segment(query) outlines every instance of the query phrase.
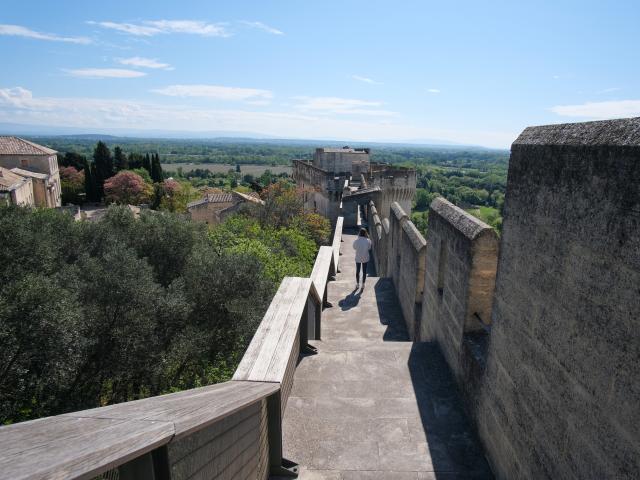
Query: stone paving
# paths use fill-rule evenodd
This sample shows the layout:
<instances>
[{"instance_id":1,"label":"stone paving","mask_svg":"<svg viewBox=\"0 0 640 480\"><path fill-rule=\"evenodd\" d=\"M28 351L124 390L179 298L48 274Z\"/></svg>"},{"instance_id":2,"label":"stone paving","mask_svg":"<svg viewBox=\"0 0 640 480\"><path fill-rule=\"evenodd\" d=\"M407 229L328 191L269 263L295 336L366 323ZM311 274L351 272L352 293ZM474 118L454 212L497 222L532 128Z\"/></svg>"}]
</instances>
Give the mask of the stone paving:
<instances>
[{"instance_id":1,"label":"stone paving","mask_svg":"<svg viewBox=\"0 0 640 480\"><path fill-rule=\"evenodd\" d=\"M328 298L334 305L323 312L322 340L313 342L319 354L302 358L297 368L284 419L284 453L286 458L300 464L302 480L348 480L493 479L478 442L463 411L453 380L444 360L435 346L427 343L414 344L409 341L393 286L389 279L370 276L363 291L355 291L354 236L344 234L337 281L329 283Z\"/></svg>"}]
</instances>

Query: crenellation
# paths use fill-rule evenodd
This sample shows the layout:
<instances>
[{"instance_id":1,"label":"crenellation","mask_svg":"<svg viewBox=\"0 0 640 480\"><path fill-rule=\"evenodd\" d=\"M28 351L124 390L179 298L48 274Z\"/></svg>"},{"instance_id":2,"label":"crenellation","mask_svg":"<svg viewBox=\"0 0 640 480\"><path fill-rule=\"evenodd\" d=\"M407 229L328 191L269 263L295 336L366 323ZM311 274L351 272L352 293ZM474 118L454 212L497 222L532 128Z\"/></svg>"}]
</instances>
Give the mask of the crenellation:
<instances>
[{"instance_id":1,"label":"crenellation","mask_svg":"<svg viewBox=\"0 0 640 480\"><path fill-rule=\"evenodd\" d=\"M424 269L420 323L415 320L407 299L415 292L416 268L408 261L421 243L415 243L414 228L401 203L408 193L398 185L394 186L397 198L384 213L384 194L373 202L381 220L382 235L374 237L374 252L383 260L380 271L394 282L407 326L417 340L436 341L455 376L497 478L629 478L640 469L640 429L630 427L640 419L640 375L637 363L640 356L640 339L635 319L639 304L640 260L640 118L527 128L512 146L501 240L487 225L440 197L431 202L424 260L417 260ZM369 222L378 225L372 214Z\"/></svg>"}]
</instances>

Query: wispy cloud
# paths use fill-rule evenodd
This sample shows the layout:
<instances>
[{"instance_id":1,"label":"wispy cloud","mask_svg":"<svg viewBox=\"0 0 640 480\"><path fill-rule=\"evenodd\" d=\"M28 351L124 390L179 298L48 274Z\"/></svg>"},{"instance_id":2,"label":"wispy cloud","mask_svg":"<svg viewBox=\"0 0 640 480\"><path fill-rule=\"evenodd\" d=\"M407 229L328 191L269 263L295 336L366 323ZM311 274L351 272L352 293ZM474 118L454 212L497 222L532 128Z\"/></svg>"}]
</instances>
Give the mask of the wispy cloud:
<instances>
[{"instance_id":1,"label":"wispy cloud","mask_svg":"<svg viewBox=\"0 0 640 480\"><path fill-rule=\"evenodd\" d=\"M552 107L551 111L561 116L570 117L577 117L591 119L607 119L640 116L640 100L624 100L620 101L588 102L583 104L573 105L560 105Z\"/></svg>"},{"instance_id":2,"label":"wispy cloud","mask_svg":"<svg viewBox=\"0 0 640 480\"><path fill-rule=\"evenodd\" d=\"M617 87L613 87L611 88L606 88L595 93L599 94L603 94L616 92L621 90L621 88Z\"/></svg>"},{"instance_id":3,"label":"wispy cloud","mask_svg":"<svg viewBox=\"0 0 640 480\"><path fill-rule=\"evenodd\" d=\"M241 21L241 23L249 27L258 29L274 35L284 35L284 32L280 30L265 24L259 21Z\"/></svg>"},{"instance_id":4,"label":"wispy cloud","mask_svg":"<svg viewBox=\"0 0 640 480\"><path fill-rule=\"evenodd\" d=\"M148 37L163 34L175 33L190 34L205 36L227 37L232 35L226 29L224 24L218 23L209 23L201 21L189 20L150 20L137 23L116 22L108 21L90 21L86 23L136 36L143 36Z\"/></svg>"},{"instance_id":5,"label":"wispy cloud","mask_svg":"<svg viewBox=\"0 0 640 480\"><path fill-rule=\"evenodd\" d=\"M273 94L268 90L248 88L219 86L215 85L209 85L197 84L195 85L171 85L163 88L151 90L152 92L164 95L178 97L196 97L232 101L247 101L247 100L264 102L272 98Z\"/></svg>"},{"instance_id":6,"label":"wispy cloud","mask_svg":"<svg viewBox=\"0 0 640 480\"><path fill-rule=\"evenodd\" d=\"M374 85L382 85L382 82L379 82L374 80L370 78L357 75L351 75L351 78L358 81Z\"/></svg>"},{"instance_id":7,"label":"wispy cloud","mask_svg":"<svg viewBox=\"0 0 640 480\"><path fill-rule=\"evenodd\" d=\"M437 94L441 93L441 90L439 89L434 88L430 88L426 91L433 94Z\"/></svg>"},{"instance_id":8,"label":"wispy cloud","mask_svg":"<svg viewBox=\"0 0 640 480\"><path fill-rule=\"evenodd\" d=\"M12 36L16 36L41 40L62 42L80 44L88 44L92 43L91 39L84 37L66 37L53 34L38 32L23 26L7 24L0 24L0 35Z\"/></svg>"},{"instance_id":9,"label":"wispy cloud","mask_svg":"<svg viewBox=\"0 0 640 480\"><path fill-rule=\"evenodd\" d=\"M118 63L125 65L142 68L173 70L173 68L170 64L158 62L156 59L152 59L141 57L132 57L130 58L121 58L117 59Z\"/></svg>"},{"instance_id":10,"label":"wispy cloud","mask_svg":"<svg viewBox=\"0 0 640 480\"><path fill-rule=\"evenodd\" d=\"M371 101L333 97L317 97L299 96L293 98L299 102L295 107L298 110L326 114L351 115L380 116L393 116L398 114L396 112L380 109L383 103L378 101Z\"/></svg>"},{"instance_id":11,"label":"wispy cloud","mask_svg":"<svg viewBox=\"0 0 640 480\"><path fill-rule=\"evenodd\" d=\"M41 97L22 87L0 88L0 122L15 122L19 118L21 123L32 125L53 125L103 131L114 129L161 129L190 132L225 131L244 131L291 138L324 139L328 138L364 141L375 139L389 141L408 141L412 139L440 139L463 143L502 147L508 146L517 137L518 131L478 131L452 130L415 123L410 124L398 123L395 118L376 118L354 119L343 116L330 116L288 111L281 112L251 111L245 107L241 109L211 109L204 106L165 105L155 102L144 102L129 98L115 99L55 97Z\"/></svg>"},{"instance_id":12,"label":"wispy cloud","mask_svg":"<svg viewBox=\"0 0 640 480\"><path fill-rule=\"evenodd\" d=\"M145 76L147 73L139 71L126 69L100 68L85 68L83 69L70 69L64 70L68 75L81 78L101 79L106 78L135 78Z\"/></svg>"}]
</instances>

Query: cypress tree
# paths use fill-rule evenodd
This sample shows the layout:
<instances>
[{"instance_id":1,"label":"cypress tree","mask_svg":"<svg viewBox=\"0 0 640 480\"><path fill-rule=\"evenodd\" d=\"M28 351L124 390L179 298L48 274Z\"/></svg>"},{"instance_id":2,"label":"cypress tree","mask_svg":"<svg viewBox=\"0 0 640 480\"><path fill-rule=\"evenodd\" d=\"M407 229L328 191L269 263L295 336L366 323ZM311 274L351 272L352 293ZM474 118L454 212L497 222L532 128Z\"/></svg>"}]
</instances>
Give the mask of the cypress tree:
<instances>
[{"instance_id":1,"label":"cypress tree","mask_svg":"<svg viewBox=\"0 0 640 480\"><path fill-rule=\"evenodd\" d=\"M162 168L160 163L159 154L154 154L152 158L151 171L151 177L154 183L159 183L163 181L163 175Z\"/></svg>"},{"instance_id":2,"label":"cypress tree","mask_svg":"<svg viewBox=\"0 0 640 480\"><path fill-rule=\"evenodd\" d=\"M93 155L95 170L95 181L97 188L96 200L100 200L104 195L104 181L115 174L111 153L107 146L104 142L100 141L96 144Z\"/></svg>"},{"instance_id":3,"label":"cypress tree","mask_svg":"<svg viewBox=\"0 0 640 480\"><path fill-rule=\"evenodd\" d=\"M140 154L133 152L129 154L128 161L128 167L129 169L133 169L142 168L143 160Z\"/></svg>"},{"instance_id":4,"label":"cypress tree","mask_svg":"<svg viewBox=\"0 0 640 480\"><path fill-rule=\"evenodd\" d=\"M151 174L151 163L149 154L147 153L144 158L142 166Z\"/></svg>"},{"instance_id":5,"label":"cypress tree","mask_svg":"<svg viewBox=\"0 0 640 480\"><path fill-rule=\"evenodd\" d=\"M119 146L114 147L114 157L115 169L118 171L125 170L129 168L127 157Z\"/></svg>"},{"instance_id":6,"label":"cypress tree","mask_svg":"<svg viewBox=\"0 0 640 480\"><path fill-rule=\"evenodd\" d=\"M91 165L85 157L83 160L83 169L85 177L85 195L86 201L92 202L96 201L96 190L95 177L94 175L95 169L92 170Z\"/></svg>"}]
</instances>

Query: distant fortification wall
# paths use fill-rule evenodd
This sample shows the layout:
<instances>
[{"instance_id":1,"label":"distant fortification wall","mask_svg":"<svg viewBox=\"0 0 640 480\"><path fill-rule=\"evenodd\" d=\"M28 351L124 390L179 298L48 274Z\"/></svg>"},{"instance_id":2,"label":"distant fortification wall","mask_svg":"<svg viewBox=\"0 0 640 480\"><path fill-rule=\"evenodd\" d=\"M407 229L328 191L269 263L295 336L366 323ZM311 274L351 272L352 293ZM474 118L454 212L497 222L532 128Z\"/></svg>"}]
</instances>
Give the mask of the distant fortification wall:
<instances>
[{"instance_id":1,"label":"distant fortification wall","mask_svg":"<svg viewBox=\"0 0 640 480\"><path fill-rule=\"evenodd\" d=\"M426 243L398 203L391 203L388 218L377 204L367 210L379 274L393 278L409 331L416 340L437 341L456 378L497 478L568 479L635 478L640 468L640 331L637 318L640 302L640 118L527 128L512 146L501 242L489 227L441 198L432 202Z\"/></svg>"}]
</instances>

